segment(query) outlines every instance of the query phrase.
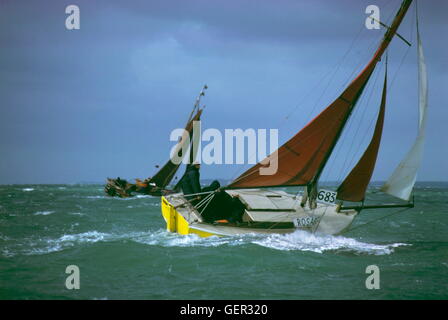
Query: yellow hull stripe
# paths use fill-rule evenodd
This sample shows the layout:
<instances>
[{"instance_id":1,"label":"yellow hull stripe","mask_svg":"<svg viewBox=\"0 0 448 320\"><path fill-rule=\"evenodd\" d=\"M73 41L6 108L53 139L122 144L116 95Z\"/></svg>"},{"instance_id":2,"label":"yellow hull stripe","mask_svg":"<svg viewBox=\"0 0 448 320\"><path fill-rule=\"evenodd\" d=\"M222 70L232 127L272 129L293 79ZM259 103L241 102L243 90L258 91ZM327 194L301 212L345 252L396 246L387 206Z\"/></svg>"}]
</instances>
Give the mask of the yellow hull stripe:
<instances>
[{"instance_id":1,"label":"yellow hull stripe","mask_svg":"<svg viewBox=\"0 0 448 320\"><path fill-rule=\"evenodd\" d=\"M195 234L201 237L205 237L214 236L215 234L200 230L192 228L190 228L189 224L181 214L167 201L165 197L162 196L161 203L162 215L166 223L167 227L167 231L174 232L178 233L182 235Z\"/></svg>"}]
</instances>

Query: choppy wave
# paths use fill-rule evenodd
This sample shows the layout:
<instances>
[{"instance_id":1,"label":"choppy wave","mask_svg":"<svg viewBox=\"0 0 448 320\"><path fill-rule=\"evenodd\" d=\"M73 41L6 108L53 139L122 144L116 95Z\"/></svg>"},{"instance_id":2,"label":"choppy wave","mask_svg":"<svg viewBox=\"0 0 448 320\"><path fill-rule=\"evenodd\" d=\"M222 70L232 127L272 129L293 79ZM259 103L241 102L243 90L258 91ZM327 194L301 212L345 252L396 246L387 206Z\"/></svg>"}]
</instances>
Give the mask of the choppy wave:
<instances>
[{"instance_id":1,"label":"choppy wave","mask_svg":"<svg viewBox=\"0 0 448 320\"><path fill-rule=\"evenodd\" d=\"M84 216L85 214L86 213L79 212L72 212L68 214L73 215Z\"/></svg>"},{"instance_id":2,"label":"choppy wave","mask_svg":"<svg viewBox=\"0 0 448 320\"><path fill-rule=\"evenodd\" d=\"M194 234L183 236L160 229L156 231L142 232L116 233L108 233L96 231L63 235L58 238L30 240L26 249L21 253L27 255L38 255L56 252L79 245L87 245L99 242L124 241L130 241L146 245L168 247L202 247L239 246L256 245L275 250L286 251L305 251L318 253L331 252L349 252L365 254L382 255L392 254L395 248L408 245L404 243L381 244L383 245L361 242L357 240L340 236L332 236L312 234L304 231L297 231L293 233L284 235L276 234L268 235L250 234L228 237L220 237L214 236L206 238L202 238ZM4 256L12 256L20 253L8 248L8 254Z\"/></svg>"},{"instance_id":3,"label":"choppy wave","mask_svg":"<svg viewBox=\"0 0 448 320\"><path fill-rule=\"evenodd\" d=\"M393 252L395 248L408 245L403 243L397 243L381 245L361 242L357 240L340 236L332 236L312 234L304 231L297 231L293 233L284 235L278 234L267 235L253 234L229 237L219 237L215 236L206 238L202 238L196 235L190 235L182 236L161 230L153 233L141 235L132 239L137 242L150 245L189 247L214 247L226 245L233 246L239 246L253 244L277 250L286 251L309 251L319 253L323 253L327 251L343 251L378 255L389 254Z\"/></svg>"},{"instance_id":4,"label":"choppy wave","mask_svg":"<svg viewBox=\"0 0 448 320\"><path fill-rule=\"evenodd\" d=\"M86 196L86 198L91 199L104 199L115 200L126 201L138 199L147 198L156 198L156 197L149 195L134 195L136 196L126 198L112 197L105 195L97 195L95 196Z\"/></svg>"},{"instance_id":5,"label":"choppy wave","mask_svg":"<svg viewBox=\"0 0 448 320\"><path fill-rule=\"evenodd\" d=\"M32 215L49 215L55 212L56 211L39 211L37 212L36 212Z\"/></svg>"},{"instance_id":6,"label":"choppy wave","mask_svg":"<svg viewBox=\"0 0 448 320\"><path fill-rule=\"evenodd\" d=\"M322 253L326 251L345 251L358 253L373 254L378 255L389 254L393 252L395 248L408 245L403 243L397 243L381 245L362 242L354 239L341 236L334 236L313 234L303 231L297 231L291 234L281 235L278 234L270 235L264 239L253 242L262 246L278 250L284 250L289 251L293 250L310 251L318 253Z\"/></svg>"},{"instance_id":7,"label":"choppy wave","mask_svg":"<svg viewBox=\"0 0 448 320\"><path fill-rule=\"evenodd\" d=\"M27 192L34 191L34 188L23 188L22 191Z\"/></svg>"}]
</instances>

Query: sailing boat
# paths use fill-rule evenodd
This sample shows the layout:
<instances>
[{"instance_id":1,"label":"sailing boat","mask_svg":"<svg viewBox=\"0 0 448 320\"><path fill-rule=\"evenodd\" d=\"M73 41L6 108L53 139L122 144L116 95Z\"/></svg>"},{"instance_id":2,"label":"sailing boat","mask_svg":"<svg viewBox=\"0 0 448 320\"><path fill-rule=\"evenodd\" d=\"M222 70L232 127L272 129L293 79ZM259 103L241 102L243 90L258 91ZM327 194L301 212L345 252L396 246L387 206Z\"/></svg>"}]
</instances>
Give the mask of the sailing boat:
<instances>
[{"instance_id":1,"label":"sailing boat","mask_svg":"<svg viewBox=\"0 0 448 320\"><path fill-rule=\"evenodd\" d=\"M168 231L184 234L196 234L203 237L214 235L222 236L249 233L291 233L298 229L327 234L339 234L347 230L362 210L383 208L410 207L414 205L410 200L423 150L427 103L427 78L422 46L417 23L419 78L419 104L420 112L419 133L412 148L382 189L387 193L407 201L406 204L364 205L366 191L374 169L383 130L387 95L387 67L385 73L380 107L372 138L364 153L355 166L335 192L318 191L318 184L323 170L333 152L350 117L372 74L395 35L397 31L413 0L404 0L401 5L390 27L386 26L387 30L373 57L364 68L335 101L326 108L314 119L288 141L267 158L246 171L222 190L209 193L196 203L187 199L181 194L174 194L162 197L162 214L166 222ZM211 207L220 192L225 194L240 205L240 218L232 221L225 219L214 221L207 219L207 210ZM295 195L272 189L273 187L304 186L305 190L304 195ZM278 171L272 175L262 175L259 170L277 158ZM344 206L344 201L361 202L359 206Z\"/></svg>"},{"instance_id":2,"label":"sailing boat","mask_svg":"<svg viewBox=\"0 0 448 320\"><path fill-rule=\"evenodd\" d=\"M203 109L200 107L201 97L205 95L205 90L207 89L207 85L205 85L198 96L185 126L184 133L174 148L173 154L177 156L180 160L175 162L171 161L171 158L159 169L155 175L142 181L140 179L136 179L136 183L132 184L125 180L120 178L115 179L107 178L107 183L104 190L110 196L116 196L124 198L133 196L133 193L139 193L148 195L159 196L173 192L174 191L167 188L180 166L184 157L188 154L193 158L193 153L189 151L193 142L194 141L190 141L190 137L193 133L193 123L200 120Z\"/></svg>"}]
</instances>

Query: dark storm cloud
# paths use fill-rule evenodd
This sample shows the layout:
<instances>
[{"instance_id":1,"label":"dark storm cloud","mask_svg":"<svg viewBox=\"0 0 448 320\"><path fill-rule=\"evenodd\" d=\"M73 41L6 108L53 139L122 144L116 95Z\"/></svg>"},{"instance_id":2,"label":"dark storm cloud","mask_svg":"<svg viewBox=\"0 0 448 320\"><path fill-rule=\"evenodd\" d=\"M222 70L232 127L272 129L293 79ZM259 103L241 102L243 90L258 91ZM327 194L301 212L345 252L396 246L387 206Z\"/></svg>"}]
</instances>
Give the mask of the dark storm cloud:
<instances>
[{"instance_id":1,"label":"dark storm cloud","mask_svg":"<svg viewBox=\"0 0 448 320\"><path fill-rule=\"evenodd\" d=\"M0 144L3 156L0 162L0 183L101 181L107 176L143 177L153 173L153 164L165 162L171 144L167 139L173 128L182 126L198 91L206 81L209 85L209 93L203 101L208 105L204 115L204 127L227 128L275 128L287 114L301 105L280 129L281 142L287 139L336 96L353 74L367 62L383 31L369 31L364 26L366 5L376 4L382 9L382 20L389 23L401 1L291 1L195 1L90 1L1 1L0 6L0 68L1 88ZM430 124L428 134L427 156L420 179L447 179L440 176L440 171L447 172L443 159L446 154L446 143L439 135L446 120L447 46L439 37L448 32L445 14L448 4L444 1L419 1L420 19L430 76ZM415 131L415 46L411 48L407 58L401 61L408 47L399 40L394 40L391 49L391 74L400 72L390 94L390 122L386 122L387 139L382 148L398 155L381 161L377 178L384 179L412 141ZM65 30L65 7L70 4L78 4L81 11L81 29L76 31ZM205 177L234 175L235 168L204 167ZM414 12L413 8L400 29L403 36L410 38ZM371 107L376 110L374 97ZM324 90L329 79L331 84Z\"/></svg>"}]
</instances>

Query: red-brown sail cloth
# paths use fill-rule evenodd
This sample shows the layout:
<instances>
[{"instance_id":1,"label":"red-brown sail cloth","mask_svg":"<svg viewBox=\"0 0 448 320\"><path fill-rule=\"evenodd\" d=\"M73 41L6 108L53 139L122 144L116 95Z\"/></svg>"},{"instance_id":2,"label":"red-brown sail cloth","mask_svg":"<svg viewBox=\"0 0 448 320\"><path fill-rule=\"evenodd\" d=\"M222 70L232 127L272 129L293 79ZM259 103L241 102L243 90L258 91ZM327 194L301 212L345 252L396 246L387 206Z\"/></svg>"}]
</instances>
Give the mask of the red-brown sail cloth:
<instances>
[{"instance_id":1,"label":"red-brown sail cloth","mask_svg":"<svg viewBox=\"0 0 448 320\"><path fill-rule=\"evenodd\" d=\"M299 132L277 150L278 160L277 172L271 175L260 175L260 168L269 166L269 161L264 160L249 169L232 182L226 188L244 188L261 187L306 185L316 180L329 158L349 117L351 112L378 62L391 41L413 0L404 0L391 26L387 31L381 43L370 62L335 101ZM266 166L260 163L268 163Z\"/></svg>"},{"instance_id":2,"label":"red-brown sail cloth","mask_svg":"<svg viewBox=\"0 0 448 320\"><path fill-rule=\"evenodd\" d=\"M387 86L387 68L384 81L384 85L382 95L381 104L374 132L372 139L361 158L337 190L337 199L356 202L364 200L365 194L372 175L374 170L382 135L384 120L386 102Z\"/></svg>"}]
</instances>

